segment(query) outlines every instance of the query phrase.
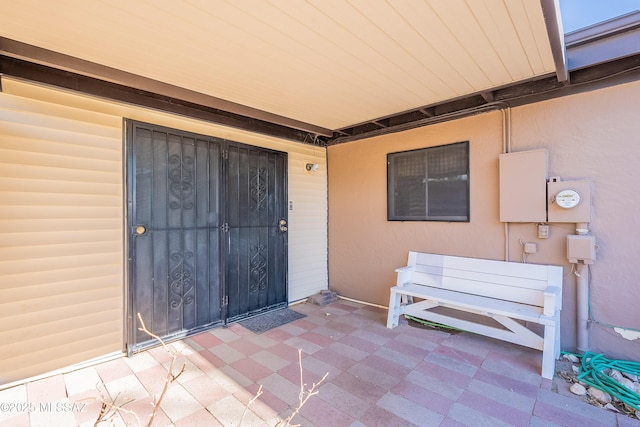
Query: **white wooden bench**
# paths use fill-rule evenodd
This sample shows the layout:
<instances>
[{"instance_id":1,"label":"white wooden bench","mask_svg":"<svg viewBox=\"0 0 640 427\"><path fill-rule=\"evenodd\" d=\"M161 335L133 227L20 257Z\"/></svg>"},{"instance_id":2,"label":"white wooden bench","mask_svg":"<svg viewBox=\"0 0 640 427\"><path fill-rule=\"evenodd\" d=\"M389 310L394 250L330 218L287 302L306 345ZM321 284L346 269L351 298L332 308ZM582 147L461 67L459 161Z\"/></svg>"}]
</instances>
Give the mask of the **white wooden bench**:
<instances>
[{"instance_id":1,"label":"white wooden bench","mask_svg":"<svg viewBox=\"0 0 640 427\"><path fill-rule=\"evenodd\" d=\"M388 329L396 327L402 313L421 319L533 348L542 351L542 377L552 379L560 350L560 312L562 305L562 267L460 257L416 252L411 251L408 257L408 266L397 269L397 283L391 290L387 324ZM525 327L524 321L544 325L544 337ZM414 302L414 298L421 300Z\"/></svg>"}]
</instances>

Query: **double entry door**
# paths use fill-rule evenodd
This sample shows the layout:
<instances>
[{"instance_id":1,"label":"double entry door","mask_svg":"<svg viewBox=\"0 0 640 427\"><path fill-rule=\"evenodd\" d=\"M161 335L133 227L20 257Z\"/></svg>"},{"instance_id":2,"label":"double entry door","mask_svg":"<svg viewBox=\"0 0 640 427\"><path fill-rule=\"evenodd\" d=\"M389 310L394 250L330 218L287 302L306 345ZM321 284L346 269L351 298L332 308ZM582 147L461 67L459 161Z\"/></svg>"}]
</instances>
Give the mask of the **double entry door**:
<instances>
[{"instance_id":1,"label":"double entry door","mask_svg":"<svg viewBox=\"0 0 640 427\"><path fill-rule=\"evenodd\" d=\"M286 204L287 154L215 138L185 132L126 119L128 202L128 353L132 353L158 343L140 329L140 317L150 332L167 340L186 336L224 323L241 319L260 312L287 305L287 229Z\"/></svg>"}]
</instances>

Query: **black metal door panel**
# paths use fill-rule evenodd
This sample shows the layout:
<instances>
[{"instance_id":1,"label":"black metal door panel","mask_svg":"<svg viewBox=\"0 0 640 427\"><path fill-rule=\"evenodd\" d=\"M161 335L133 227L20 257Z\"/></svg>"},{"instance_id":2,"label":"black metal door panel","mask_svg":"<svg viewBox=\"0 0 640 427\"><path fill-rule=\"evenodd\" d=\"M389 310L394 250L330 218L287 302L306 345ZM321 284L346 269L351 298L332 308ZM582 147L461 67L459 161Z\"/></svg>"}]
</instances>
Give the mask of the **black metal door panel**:
<instances>
[{"instance_id":1,"label":"black metal door panel","mask_svg":"<svg viewBox=\"0 0 640 427\"><path fill-rule=\"evenodd\" d=\"M140 331L137 313L141 315L148 329L155 334L166 339L188 335L228 321L232 321L268 309L286 305L287 256L286 217L286 154L127 120L127 137L129 205L129 329L128 348L131 353L155 344L149 336Z\"/></svg>"},{"instance_id":2,"label":"black metal door panel","mask_svg":"<svg viewBox=\"0 0 640 427\"><path fill-rule=\"evenodd\" d=\"M129 185L130 267L129 347L131 352L150 345L150 337L139 330L137 312L141 315L145 324L154 334L169 338L188 334L222 322L223 318L221 303L223 292L220 271L220 226L221 162L222 142L136 122L128 122Z\"/></svg>"},{"instance_id":3,"label":"black metal door panel","mask_svg":"<svg viewBox=\"0 0 640 427\"><path fill-rule=\"evenodd\" d=\"M276 152L238 144L228 144L228 153L225 202L225 215L229 227L228 244L226 256L228 305L228 317L231 321L286 304L287 241L286 234L286 176L287 158L286 153Z\"/></svg>"}]
</instances>

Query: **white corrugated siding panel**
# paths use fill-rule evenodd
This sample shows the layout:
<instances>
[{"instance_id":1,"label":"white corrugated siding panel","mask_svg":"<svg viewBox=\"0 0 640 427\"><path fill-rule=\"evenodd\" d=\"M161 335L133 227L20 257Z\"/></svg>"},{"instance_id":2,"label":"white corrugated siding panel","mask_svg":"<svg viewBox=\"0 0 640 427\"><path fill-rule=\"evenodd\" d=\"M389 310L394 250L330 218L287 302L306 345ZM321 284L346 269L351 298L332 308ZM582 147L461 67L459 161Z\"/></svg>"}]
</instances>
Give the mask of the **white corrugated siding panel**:
<instances>
[{"instance_id":1,"label":"white corrugated siding panel","mask_svg":"<svg viewBox=\"0 0 640 427\"><path fill-rule=\"evenodd\" d=\"M314 294L328 287L328 244L327 229L328 219L327 178L326 149L307 146L301 146L293 158L289 157L289 199L293 204L293 210L289 211L289 273L289 301L296 301ZM317 172L308 172L305 167L306 163L316 163L320 166Z\"/></svg>"},{"instance_id":2,"label":"white corrugated siding panel","mask_svg":"<svg viewBox=\"0 0 640 427\"><path fill-rule=\"evenodd\" d=\"M0 97L0 385L122 350L123 339L123 249L122 230L123 214L121 125L118 118L2 93Z\"/></svg>"},{"instance_id":3,"label":"white corrugated siding panel","mask_svg":"<svg viewBox=\"0 0 640 427\"><path fill-rule=\"evenodd\" d=\"M122 306L124 284L123 235L122 116L134 119L281 151L288 153L288 199L294 202L294 210L289 212L289 285L289 301L300 300L328 287L326 149L255 134L118 103L110 102L3 77L3 92L1 98L0 167L0 293L0 320L6 335L0 335L0 358L9 355L9 347L18 360L25 349L5 344L19 336L4 325L20 328L19 335L33 335L32 345L51 331L38 324L25 323L25 317L18 318L17 310L29 303L51 316L59 315L89 297L92 289L113 303L109 338L120 350L123 339L124 310ZM99 331L103 336L92 344L101 355L113 350L113 343L108 349L104 346L104 331ZM319 163L318 172L306 172L305 163ZM97 323L105 308L91 308ZM76 347L75 351L85 360L92 356ZM77 325L90 325L90 319L78 319ZM26 363L35 363L35 356ZM45 257L49 248L54 252ZM38 371L48 366L36 366ZM43 269L39 274L33 267Z\"/></svg>"}]
</instances>

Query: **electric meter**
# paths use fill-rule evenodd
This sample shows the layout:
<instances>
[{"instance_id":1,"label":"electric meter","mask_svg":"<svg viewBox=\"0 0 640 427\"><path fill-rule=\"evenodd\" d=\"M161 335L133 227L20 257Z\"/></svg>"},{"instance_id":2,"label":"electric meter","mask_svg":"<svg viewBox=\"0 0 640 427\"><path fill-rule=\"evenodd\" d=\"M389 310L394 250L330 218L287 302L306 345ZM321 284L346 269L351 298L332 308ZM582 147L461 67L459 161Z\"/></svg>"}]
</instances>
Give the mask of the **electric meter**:
<instances>
[{"instance_id":1,"label":"electric meter","mask_svg":"<svg viewBox=\"0 0 640 427\"><path fill-rule=\"evenodd\" d=\"M589 180L561 181L559 177L551 177L547 187L547 193L549 197L547 209L548 209L548 223L587 223L591 222L591 184Z\"/></svg>"},{"instance_id":2,"label":"electric meter","mask_svg":"<svg viewBox=\"0 0 640 427\"><path fill-rule=\"evenodd\" d=\"M561 208L568 209L576 207L580 202L580 195L576 190L567 189L560 192L556 194L555 199L556 204Z\"/></svg>"}]
</instances>

